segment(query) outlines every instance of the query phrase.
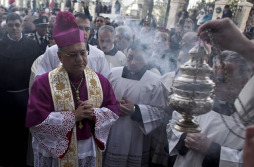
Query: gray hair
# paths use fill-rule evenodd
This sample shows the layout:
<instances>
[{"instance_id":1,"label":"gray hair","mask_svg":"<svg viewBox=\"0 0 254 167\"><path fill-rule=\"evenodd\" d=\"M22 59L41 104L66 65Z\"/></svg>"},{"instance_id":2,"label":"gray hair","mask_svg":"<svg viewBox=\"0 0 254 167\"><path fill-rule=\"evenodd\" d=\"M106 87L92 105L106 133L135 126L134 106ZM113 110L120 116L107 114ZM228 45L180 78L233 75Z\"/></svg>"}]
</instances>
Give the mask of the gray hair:
<instances>
[{"instance_id":1,"label":"gray hair","mask_svg":"<svg viewBox=\"0 0 254 167\"><path fill-rule=\"evenodd\" d=\"M250 78L252 74L251 68L249 66L247 62L239 53L231 51L224 51L221 53L222 59L226 66L229 65L233 65L237 68L236 69L234 76L235 75L241 76L241 78L245 78L250 79ZM214 65L220 65L220 59L218 58L214 58Z\"/></svg>"},{"instance_id":2,"label":"gray hair","mask_svg":"<svg viewBox=\"0 0 254 167\"><path fill-rule=\"evenodd\" d=\"M115 29L111 26L107 25L105 25L101 27L100 28L98 32L98 36L99 35L101 31L106 31L110 32L112 36L111 37L111 38L115 38L116 34L116 33Z\"/></svg>"},{"instance_id":3,"label":"gray hair","mask_svg":"<svg viewBox=\"0 0 254 167\"><path fill-rule=\"evenodd\" d=\"M132 42L133 38L133 33L131 28L127 26L120 26L116 28L115 31L118 32L119 32L120 36L126 39L127 41Z\"/></svg>"}]
</instances>

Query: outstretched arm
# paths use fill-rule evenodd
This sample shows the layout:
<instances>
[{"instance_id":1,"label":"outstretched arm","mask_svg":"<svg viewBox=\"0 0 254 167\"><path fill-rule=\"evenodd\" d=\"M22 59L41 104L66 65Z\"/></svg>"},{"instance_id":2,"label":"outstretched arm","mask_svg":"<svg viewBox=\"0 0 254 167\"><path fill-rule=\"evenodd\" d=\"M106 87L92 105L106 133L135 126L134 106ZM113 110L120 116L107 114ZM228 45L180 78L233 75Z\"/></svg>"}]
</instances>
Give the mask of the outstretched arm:
<instances>
[{"instance_id":1,"label":"outstretched arm","mask_svg":"<svg viewBox=\"0 0 254 167\"><path fill-rule=\"evenodd\" d=\"M198 36L199 36L204 40L210 42L210 40L206 30L210 29L214 38L215 38L219 45L221 49L234 51L239 53L249 62L252 67L254 67L254 55L253 57L254 49L254 44L243 35L238 27L234 24L232 20L228 18L224 18L224 19L213 20L207 22L198 29Z\"/></svg>"}]
</instances>

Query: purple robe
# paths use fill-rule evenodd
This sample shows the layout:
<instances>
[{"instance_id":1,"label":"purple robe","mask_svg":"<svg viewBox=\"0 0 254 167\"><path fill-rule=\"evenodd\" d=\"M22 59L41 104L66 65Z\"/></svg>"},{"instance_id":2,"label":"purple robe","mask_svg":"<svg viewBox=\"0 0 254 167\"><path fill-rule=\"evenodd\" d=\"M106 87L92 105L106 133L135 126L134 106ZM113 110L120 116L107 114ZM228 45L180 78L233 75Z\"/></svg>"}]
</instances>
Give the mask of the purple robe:
<instances>
[{"instance_id":1,"label":"purple robe","mask_svg":"<svg viewBox=\"0 0 254 167\"><path fill-rule=\"evenodd\" d=\"M26 127L32 127L37 125L43 122L48 116L52 112L54 112L54 106L50 87L49 82L48 73L45 73L37 78L33 84L30 95L27 112L26 119ZM120 104L116 99L110 83L109 83L107 79L100 74L96 73L98 76L101 83L102 88L103 92L103 101L100 108L104 107L109 109L115 113L115 114L119 115L120 108ZM77 140L85 140L90 138L91 134L89 133L89 129L92 122L87 119L82 120L83 127L82 129L78 128L79 122L76 123L77 128ZM84 101L88 100L88 95L85 76L79 90L80 101ZM70 81L77 88L81 80L82 75L76 78L69 75ZM74 88L72 87L73 98L75 103L75 109L77 109L78 105Z\"/></svg>"}]
</instances>

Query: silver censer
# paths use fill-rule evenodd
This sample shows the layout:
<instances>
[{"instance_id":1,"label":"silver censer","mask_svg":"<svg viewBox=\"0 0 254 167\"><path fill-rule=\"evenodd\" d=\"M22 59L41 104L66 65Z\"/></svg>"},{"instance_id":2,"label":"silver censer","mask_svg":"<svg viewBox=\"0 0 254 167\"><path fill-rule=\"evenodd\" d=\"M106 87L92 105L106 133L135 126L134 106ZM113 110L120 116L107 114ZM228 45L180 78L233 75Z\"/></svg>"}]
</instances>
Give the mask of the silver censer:
<instances>
[{"instance_id":1,"label":"silver censer","mask_svg":"<svg viewBox=\"0 0 254 167\"><path fill-rule=\"evenodd\" d=\"M192 48L189 52L190 60L184 64L180 66L179 75L175 78L171 89L173 93L170 97L169 102L173 105L177 112L178 112L182 115L182 119L176 121L174 128L179 131L187 133L196 133L201 131L198 123L194 120L194 116L197 116L208 113L213 107L213 99L211 98L213 91L214 87L214 83L209 77L212 71L212 70L206 62L204 58L207 58L209 53L206 45L201 43Z\"/></svg>"}]
</instances>

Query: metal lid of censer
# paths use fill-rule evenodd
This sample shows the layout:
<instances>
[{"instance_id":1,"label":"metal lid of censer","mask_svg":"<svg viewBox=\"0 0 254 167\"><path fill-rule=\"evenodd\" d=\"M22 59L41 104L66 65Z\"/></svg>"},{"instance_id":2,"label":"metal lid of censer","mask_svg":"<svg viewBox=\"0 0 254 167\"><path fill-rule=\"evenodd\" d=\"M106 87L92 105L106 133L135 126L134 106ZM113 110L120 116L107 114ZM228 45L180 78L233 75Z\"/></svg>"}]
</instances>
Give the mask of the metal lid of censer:
<instances>
[{"instance_id":1,"label":"metal lid of censer","mask_svg":"<svg viewBox=\"0 0 254 167\"><path fill-rule=\"evenodd\" d=\"M174 127L176 130L188 133L194 133L202 131L199 127L198 123L194 120L194 116L202 115L209 112L213 107L213 100L211 96L213 92L214 85L213 81L209 77L212 70L209 66L205 61L205 58L207 58L209 53L206 44L201 43L193 47L189 52L190 60L184 64L180 68L180 75L175 78L174 83L171 88L173 92L169 100L176 110L178 112L182 115L183 118L177 121Z\"/></svg>"}]
</instances>

